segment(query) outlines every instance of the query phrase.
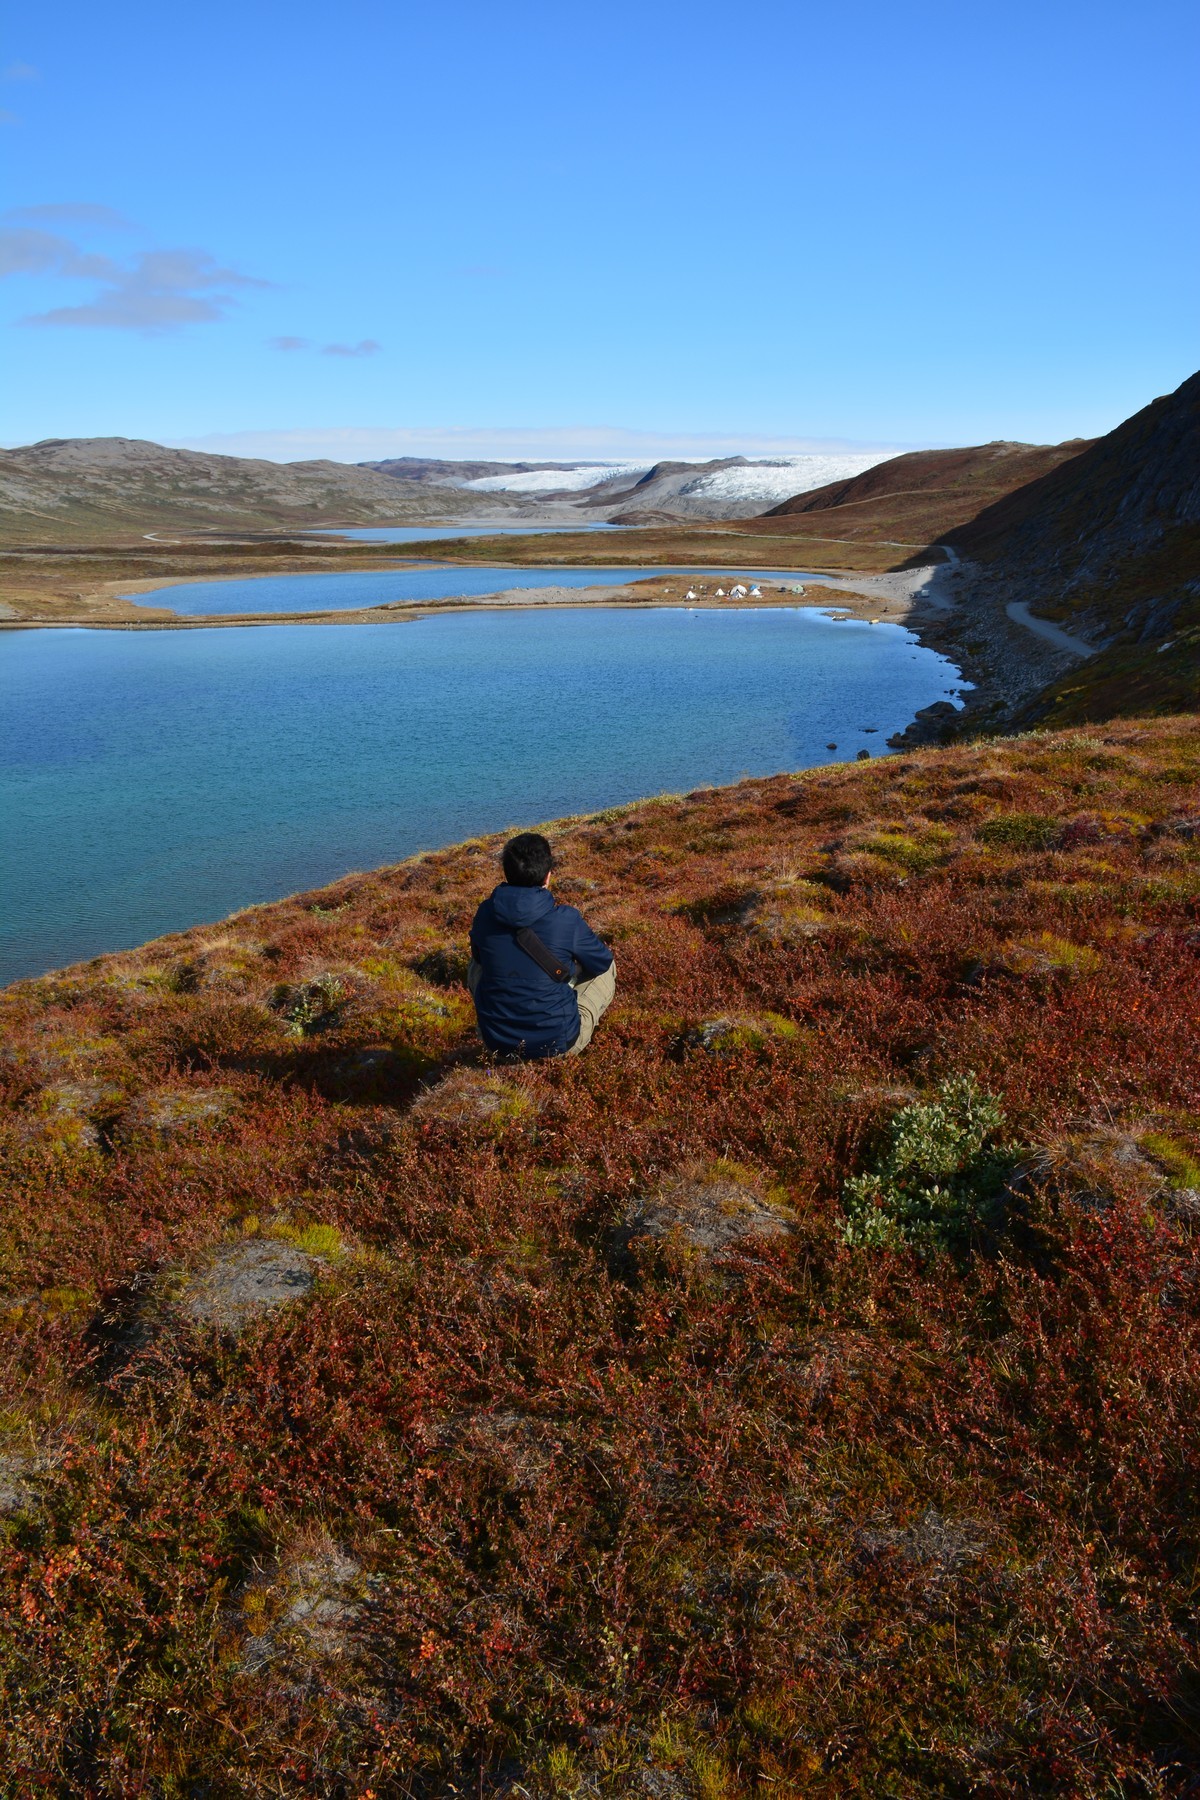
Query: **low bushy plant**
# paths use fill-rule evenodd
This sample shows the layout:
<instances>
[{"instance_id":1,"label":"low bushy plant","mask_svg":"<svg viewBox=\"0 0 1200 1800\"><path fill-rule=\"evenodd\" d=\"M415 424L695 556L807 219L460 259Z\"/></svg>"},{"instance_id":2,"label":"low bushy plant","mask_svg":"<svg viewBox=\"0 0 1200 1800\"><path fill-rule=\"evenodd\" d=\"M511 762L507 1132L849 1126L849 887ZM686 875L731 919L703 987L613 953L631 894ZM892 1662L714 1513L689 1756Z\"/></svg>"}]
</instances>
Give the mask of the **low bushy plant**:
<instances>
[{"instance_id":1,"label":"low bushy plant","mask_svg":"<svg viewBox=\"0 0 1200 1800\"><path fill-rule=\"evenodd\" d=\"M280 1015L289 1036L306 1037L326 1028L337 1019L345 997L345 985L337 976L328 975L294 985L279 983L273 991L271 1004Z\"/></svg>"},{"instance_id":2,"label":"low bushy plant","mask_svg":"<svg viewBox=\"0 0 1200 1800\"><path fill-rule=\"evenodd\" d=\"M1200 1189L1200 1160L1169 1136L1161 1132L1148 1132L1141 1137L1141 1145L1163 1170L1171 1187L1177 1189Z\"/></svg>"},{"instance_id":3,"label":"low bushy plant","mask_svg":"<svg viewBox=\"0 0 1200 1800\"><path fill-rule=\"evenodd\" d=\"M1019 850L1034 851L1048 849L1056 843L1060 828L1057 820L1037 814L1019 813L998 814L981 822L975 832L977 839L988 845L1002 846Z\"/></svg>"},{"instance_id":4,"label":"low bushy plant","mask_svg":"<svg viewBox=\"0 0 1200 1800\"><path fill-rule=\"evenodd\" d=\"M982 1227L997 1221L1004 1182L1016 1159L999 1141L1005 1120L996 1099L980 1087L973 1073L943 1080L930 1098L901 1107L890 1123L887 1145L873 1169L844 1183L843 1199L846 1212L845 1241L854 1246L892 1249L913 1246L940 1249L958 1249Z\"/></svg>"}]
</instances>

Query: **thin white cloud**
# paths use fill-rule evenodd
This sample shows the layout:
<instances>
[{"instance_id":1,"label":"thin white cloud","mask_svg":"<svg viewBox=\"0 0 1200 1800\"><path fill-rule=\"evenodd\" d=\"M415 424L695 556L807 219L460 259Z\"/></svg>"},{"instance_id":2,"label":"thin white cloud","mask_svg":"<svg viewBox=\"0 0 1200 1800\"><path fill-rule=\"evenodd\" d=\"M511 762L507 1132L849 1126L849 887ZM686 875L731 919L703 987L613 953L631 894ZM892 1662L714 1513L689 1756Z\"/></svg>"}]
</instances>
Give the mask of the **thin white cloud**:
<instances>
[{"instance_id":1,"label":"thin white cloud","mask_svg":"<svg viewBox=\"0 0 1200 1800\"><path fill-rule=\"evenodd\" d=\"M109 257L80 250L73 242L59 234L30 227L0 229L0 278L24 274L47 274L61 277L113 281L119 278L121 270Z\"/></svg>"},{"instance_id":2,"label":"thin white cloud","mask_svg":"<svg viewBox=\"0 0 1200 1800\"><path fill-rule=\"evenodd\" d=\"M124 263L83 250L65 236L26 226L0 230L0 275L38 275L98 281L100 287L90 300L82 304L61 306L25 316L19 323L32 327L128 330L152 336L191 324L221 320L236 303L236 291L273 285L219 264L209 252L197 249L164 249L145 251Z\"/></svg>"},{"instance_id":3,"label":"thin white cloud","mask_svg":"<svg viewBox=\"0 0 1200 1800\"><path fill-rule=\"evenodd\" d=\"M131 221L109 206L95 203L67 202L14 207L3 216L11 220L32 223L125 231L135 229Z\"/></svg>"},{"instance_id":4,"label":"thin white cloud","mask_svg":"<svg viewBox=\"0 0 1200 1800\"><path fill-rule=\"evenodd\" d=\"M6 82L32 82L40 80L40 71L31 64L21 61L15 61L5 67L0 75L0 79Z\"/></svg>"},{"instance_id":5,"label":"thin white cloud","mask_svg":"<svg viewBox=\"0 0 1200 1800\"><path fill-rule=\"evenodd\" d=\"M271 347L279 351L291 353L307 350L312 346L309 339L293 336L279 336L269 340Z\"/></svg>"},{"instance_id":6,"label":"thin white cloud","mask_svg":"<svg viewBox=\"0 0 1200 1800\"><path fill-rule=\"evenodd\" d=\"M749 430L743 433L650 431L615 427L577 426L539 428L359 427L240 431L172 439L177 447L280 461L324 459L353 463L410 455L460 460L571 462L589 460L646 466L666 458L697 462L739 455L751 457L784 457L803 454L878 452L880 458L917 446L769 435Z\"/></svg>"},{"instance_id":7,"label":"thin white cloud","mask_svg":"<svg viewBox=\"0 0 1200 1800\"><path fill-rule=\"evenodd\" d=\"M364 339L353 345L336 343L331 343L322 347L322 354L332 356L351 358L366 357L381 353L383 346L378 341L371 339Z\"/></svg>"}]
</instances>

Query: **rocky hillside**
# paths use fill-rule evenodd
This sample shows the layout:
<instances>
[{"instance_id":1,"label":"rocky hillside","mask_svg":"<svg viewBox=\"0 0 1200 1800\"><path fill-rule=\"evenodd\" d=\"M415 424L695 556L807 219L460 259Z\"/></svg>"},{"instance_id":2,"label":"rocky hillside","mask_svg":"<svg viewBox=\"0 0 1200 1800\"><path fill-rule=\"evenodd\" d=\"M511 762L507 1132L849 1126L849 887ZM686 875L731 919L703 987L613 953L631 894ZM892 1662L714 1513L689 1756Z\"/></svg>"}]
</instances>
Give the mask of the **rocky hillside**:
<instances>
[{"instance_id":1,"label":"rocky hillside","mask_svg":"<svg viewBox=\"0 0 1200 1800\"><path fill-rule=\"evenodd\" d=\"M1074 440L1051 447L999 442L976 447L913 452L882 462L852 479L831 483L813 492L798 494L763 515L775 530L806 536L923 544L974 518L980 510L1025 484L1074 459L1087 445L1087 440Z\"/></svg>"},{"instance_id":2,"label":"rocky hillside","mask_svg":"<svg viewBox=\"0 0 1200 1800\"><path fill-rule=\"evenodd\" d=\"M1128 556L1145 554L1181 528L1200 526L1200 373L1196 373L1171 394L1158 399L1065 462L1025 484L947 536L965 557L992 564L1002 563L1009 573L1043 574L1050 567L1056 576L1080 588L1106 579Z\"/></svg>"},{"instance_id":3,"label":"rocky hillside","mask_svg":"<svg viewBox=\"0 0 1200 1800\"><path fill-rule=\"evenodd\" d=\"M1022 603L1100 646L1102 653L1063 679L1029 716L1058 720L1104 718L1128 712L1171 711L1200 704L1200 378L1197 374L1064 464L982 511L973 521L945 534L951 546L974 566L973 583L979 602Z\"/></svg>"},{"instance_id":4,"label":"rocky hillside","mask_svg":"<svg viewBox=\"0 0 1200 1800\"><path fill-rule=\"evenodd\" d=\"M15 544L79 542L152 529L253 531L461 516L475 509L493 513L504 507L504 497L489 496L486 508L477 497L414 482L403 483L375 471L329 461L280 463L170 449L141 439L103 438L54 440L0 452L0 542Z\"/></svg>"},{"instance_id":5,"label":"rocky hillside","mask_svg":"<svg viewBox=\"0 0 1200 1800\"><path fill-rule=\"evenodd\" d=\"M750 474L754 467L743 457L712 460L706 463L661 461L634 478L627 477L590 491L589 505L603 506L612 522L630 525L654 524L678 518L711 519L741 518L756 510L752 482L747 489L739 485L727 486L721 478L740 470Z\"/></svg>"},{"instance_id":6,"label":"rocky hillside","mask_svg":"<svg viewBox=\"0 0 1200 1800\"><path fill-rule=\"evenodd\" d=\"M480 1053L462 980L467 921L496 878L497 839L475 841L10 989L0 1000L0 1515L0 1743L11 1792L103 1796L655 1796L727 1800L766 1796L1173 1796L1194 1787L1200 1451L1200 720L1192 717L954 747L643 803L553 827L563 896L582 903L617 950L619 998L586 1056L534 1067L490 1066Z\"/></svg>"},{"instance_id":7,"label":"rocky hillside","mask_svg":"<svg viewBox=\"0 0 1200 1800\"><path fill-rule=\"evenodd\" d=\"M848 480L873 460L868 453L816 452L771 460L735 456L702 463L663 461L633 476L621 477L590 490L587 503L594 507L603 506L610 521L627 525L653 525L672 520L743 520L759 516L768 497L788 492L800 480L811 486L826 482L832 473Z\"/></svg>"}]
</instances>

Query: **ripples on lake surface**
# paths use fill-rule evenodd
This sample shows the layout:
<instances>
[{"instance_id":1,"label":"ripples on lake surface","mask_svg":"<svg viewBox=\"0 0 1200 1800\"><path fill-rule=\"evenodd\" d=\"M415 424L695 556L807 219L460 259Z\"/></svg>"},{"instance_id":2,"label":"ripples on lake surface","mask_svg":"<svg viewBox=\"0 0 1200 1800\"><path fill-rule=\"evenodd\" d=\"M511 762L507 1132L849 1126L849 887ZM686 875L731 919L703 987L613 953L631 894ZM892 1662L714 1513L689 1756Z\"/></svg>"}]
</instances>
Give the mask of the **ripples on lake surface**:
<instances>
[{"instance_id":1,"label":"ripples on lake surface","mask_svg":"<svg viewBox=\"0 0 1200 1800\"><path fill-rule=\"evenodd\" d=\"M439 614L412 624L125 632L72 630L13 632L0 639L0 980L10 980L142 940L473 834L530 824L651 794L831 761L826 742L838 741L838 759L884 748L886 736L931 702L959 692L958 671L901 627L832 619L814 610L594 609Z\"/></svg>"},{"instance_id":2,"label":"ripples on lake surface","mask_svg":"<svg viewBox=\"0 0 1200 1800\"><path fill-rule=\"evenodd\" d=\"M627 584L642 578L676 575L728 582L739 579L734 572L672 567L534 568L504 566L425 565L401 570L253 577L249 579L193 583L127 596L140 604L169 607L183 616L284 612L289 613L353 610L396 602L478 597L511 590L574 589ZM818 577L791 571L741 578L801 583Z\"/></svg>"}]
</instances>

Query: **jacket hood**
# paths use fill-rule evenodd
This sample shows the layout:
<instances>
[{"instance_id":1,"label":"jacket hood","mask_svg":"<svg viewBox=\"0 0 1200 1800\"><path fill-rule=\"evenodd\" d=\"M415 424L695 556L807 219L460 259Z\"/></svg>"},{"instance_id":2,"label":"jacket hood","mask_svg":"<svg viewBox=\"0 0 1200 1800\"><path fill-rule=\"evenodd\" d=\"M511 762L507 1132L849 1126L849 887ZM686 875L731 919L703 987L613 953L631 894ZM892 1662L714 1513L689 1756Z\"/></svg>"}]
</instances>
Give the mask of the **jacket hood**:
<instances>
[{"instance_id":1,"label":"jacket hood","mask_svg":"<svg viewBox=\"0 0 1200 1800\"><path fill-rule=\"evenodd\" d=\"M534 926L553 912L556 904L550 891L542 887L534 888L506 884L499 885L493 892L492 899L496 917L503 925L516 929Z\"/></svg>"}]
</instances>

